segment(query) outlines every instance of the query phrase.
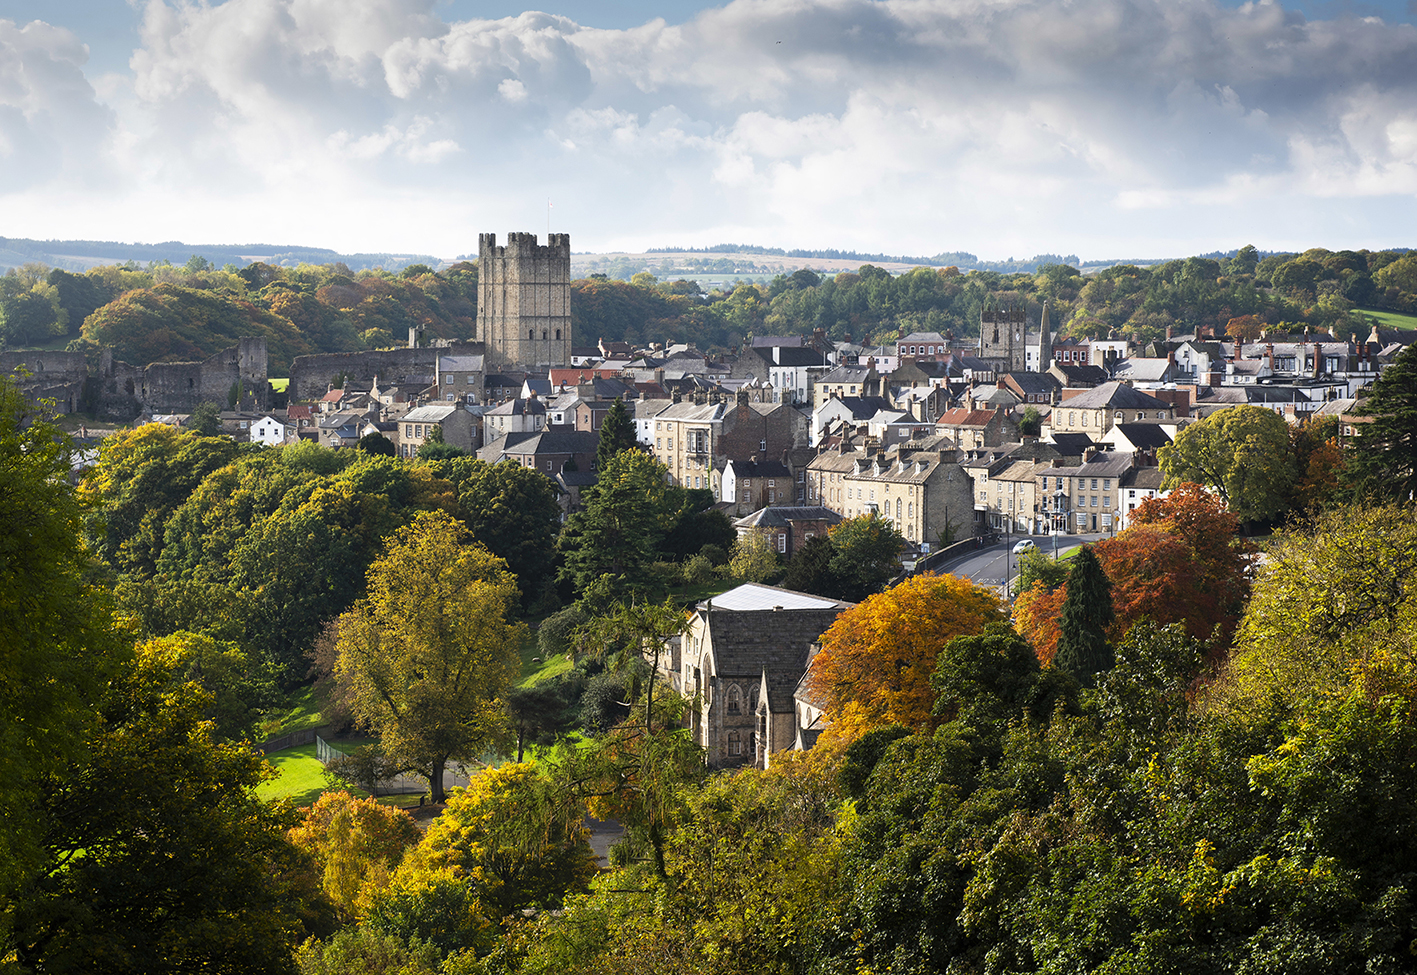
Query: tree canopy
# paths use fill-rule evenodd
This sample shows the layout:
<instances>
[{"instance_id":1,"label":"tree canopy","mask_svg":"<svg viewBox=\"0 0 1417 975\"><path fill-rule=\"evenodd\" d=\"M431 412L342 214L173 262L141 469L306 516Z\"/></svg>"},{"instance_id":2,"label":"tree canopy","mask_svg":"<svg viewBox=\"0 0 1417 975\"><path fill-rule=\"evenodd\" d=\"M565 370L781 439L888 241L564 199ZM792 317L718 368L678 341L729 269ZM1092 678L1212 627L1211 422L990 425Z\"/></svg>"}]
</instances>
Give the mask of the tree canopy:
<instances>
[{"instance_id":1,"label":"tree canopy","mask_svg":"<svg viewBox=\"0 0 1417 975\"><path fill-rule=\"evenodd\" d=\"M506 621L517 597L516 583L503 562L477 543L468 543L463 527L444 512L425 512L393 536L384 555L369 566L367 596L339 619L336 677L349 686L353 710L362 724L378 732L385 755L410 767L429 780L433 802L443 801L443 773L449 759L474 759L506 735L506 716L499 699L516 673L523 626Z\"/></svg>"}]
</instances>

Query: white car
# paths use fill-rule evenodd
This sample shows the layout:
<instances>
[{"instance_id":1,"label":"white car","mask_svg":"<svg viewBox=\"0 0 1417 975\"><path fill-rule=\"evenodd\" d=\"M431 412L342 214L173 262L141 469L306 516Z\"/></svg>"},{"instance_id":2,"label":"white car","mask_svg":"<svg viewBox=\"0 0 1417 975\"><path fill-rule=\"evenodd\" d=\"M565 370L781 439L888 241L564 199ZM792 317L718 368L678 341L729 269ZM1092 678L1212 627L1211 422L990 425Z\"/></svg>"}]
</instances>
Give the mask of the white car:
<instances>
[{"instance_id":1,"label":"white car","mask_svg":"<svg viewBox=\"0 0 1417 975\"><path fill-rule=\"evenodd\" d=\"M1036 548L1034 541L1030 539L1023 539L1016 543L1012 549L1012 553L1016 555Z\"/></svg>"}]
</instances>

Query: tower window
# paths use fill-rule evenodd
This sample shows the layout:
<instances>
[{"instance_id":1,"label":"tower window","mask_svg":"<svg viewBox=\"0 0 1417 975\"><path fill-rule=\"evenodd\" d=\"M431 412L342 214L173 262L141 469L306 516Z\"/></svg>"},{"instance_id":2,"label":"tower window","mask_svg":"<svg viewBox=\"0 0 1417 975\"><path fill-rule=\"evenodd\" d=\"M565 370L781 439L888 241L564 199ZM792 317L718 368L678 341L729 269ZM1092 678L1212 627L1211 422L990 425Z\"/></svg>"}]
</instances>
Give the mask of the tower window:
<instances>
[{"instance_id":1,"label":"tower window","mask_svg":"<svg viewBox=\"0 0 1417 975\"><path fill-rule=\"evenodd\" d=\"M559 342L562 338L562 333L560 328L555 331L555 337Z\"/></svg>"},{"instance_id":2,"label":"tower window","mask_svg":"<svg viewBox=\"0 0 1417 975\"><path fill-rule=\"evenodd\" d=\"M534 330L529 329L528 334L528 341L534 341Z\"/></svg>"}]
</instances>

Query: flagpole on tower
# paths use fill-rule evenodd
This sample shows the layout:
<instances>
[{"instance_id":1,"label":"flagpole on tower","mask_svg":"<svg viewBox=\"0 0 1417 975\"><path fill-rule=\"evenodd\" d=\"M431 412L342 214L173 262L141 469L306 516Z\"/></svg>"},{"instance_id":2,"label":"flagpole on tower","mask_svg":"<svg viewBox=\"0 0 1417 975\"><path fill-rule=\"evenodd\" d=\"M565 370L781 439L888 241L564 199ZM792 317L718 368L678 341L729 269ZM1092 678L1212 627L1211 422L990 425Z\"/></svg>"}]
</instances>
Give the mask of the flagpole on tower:
<instances>
[{"instance_id":1,"label":"flagpole on tower","mask_svg":"<svg viewBox=\"0 0 1417 975\"><path fill-rule=\"evenodd\" d=\"M552 205L551 201L548 197L547 210L547 240L549 244L550 230L550 224Z\"/></svg>"}]
</instances>

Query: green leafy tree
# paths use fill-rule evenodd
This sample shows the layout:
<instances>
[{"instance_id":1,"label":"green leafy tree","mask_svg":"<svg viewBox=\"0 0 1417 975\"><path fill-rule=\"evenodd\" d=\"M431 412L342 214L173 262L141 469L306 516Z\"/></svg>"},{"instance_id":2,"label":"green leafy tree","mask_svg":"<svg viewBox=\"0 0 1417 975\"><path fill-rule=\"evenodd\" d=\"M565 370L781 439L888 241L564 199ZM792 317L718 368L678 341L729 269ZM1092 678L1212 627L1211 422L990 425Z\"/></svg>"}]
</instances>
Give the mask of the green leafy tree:
<instances>
[{"instance_id":1,"label":"green leafy tree","mask_svg":"<svg viewBox=\"0 0 1417 975\"><path fill-rule=\"evenodd\" d=\"M857 602L883 590L890 579L900 572L899 556L904 546L904 539L891 523L873 513L846 520L831 529L830 536L834 551L830 567L841 586L839 598Z\"/></svg>"},{"instance_id":2,"label":"green leafy tree","mask_svg":"<svg viewBox=\"0 0 1417 975\"><path fill-rule=\"evenodd\" d=\"M0 912L13 909L16 886L39 864L44 819L35 815L43 784L83 762L92 704L121 658L109 630L108 607L102 593L84 581L89 561L81 539L84 504L69 483L72 443L54 424L47 411L31 407L9 378L0 376L0 520L7 528L0 532L0 778L0 816L6 825L0 832Z\"/></svg>"},{"instance_id":3,"label":"green leafy tree","mask_svg":"<svg viewBox=\"0 0 1417 975\"><path fill-rule=\"evenodd\" d=\"M553 482L539 472L512 462L489 464L475 458L461 457L442 461L433 467L437 474L451 483L457 495L459 516L470 529L474 538L487 546L495 555L506 560L508 568L516 575L527 600L541 592L551 580L555 538L560 529L561 512Z\"/></svg>"},{"instance_id":4,"label":"green leafy tree","mask_svg":"<svg viewBox=\"0 0 1417 975\"><path fill-rule=\"evenodd\" d=\"M1027 406L1019 422L1018 428L1020 435L1036 437L1041 434L1042 419L1037 409L1032 406Z\"/></svg>"},{"instance_id":5,"label":"green leafy tree","mask_svg":"<svg viewBox=\"0 0 1417 975\"><path fill-rule=\"evenodd\" d=\"M639 449L632 416L621 399L616 399L606 413L599 431L596 461L598 470L603 470L609 460L622 451Z\"/></svg>"},{"instance_id":6,"label":"green leafy tree","mask_svg":"<svg viewBox=\"0 0 1417 975\"><path fill-rule=\"evenodd\" d=\"M189 416L188 428L197 435L203 437L215 437L220 436L222 432L219 406L210 402L203 402L197 406Z\"/></svg>"},{"instance_id":7,"label":"green leafy tree","mask_svg":"<svg viewBox=\"0 0 1417 975\"><path fill-rule=\"evenodd\" d=\"M30 879L13 905L8 956L26 971L188 972L288 972L293 949L310 933L324 933L326 921L303 883L307 864L285 837L294 815L255 797L254 788L268 773L263 757L244 745L214 743L206 717L211 696L172 665L166 652L143 647L110 683L99 703L87 757L47 782L42 802L30 815L41 824L46 861L42 871Z\"/></svg>"},{"instance_id":8,"label":"green leafy tree","mask_svg":"<svg viewBox=\"0 0 1417 975\"><path fill-rule=\"evenodd\" d=\"M1115 659L1106 633L1113 621L1111 585L1091 547L1085 546L1074 557L1067 581L1067 595L1062 605L1057 652L1053 659L1054 667L1071 675L1081 683L1091 686L1097 675L1111 669Z\"/></svg>"},{"instance_id":9,"label":"green leafy tree","mask_svg":"<svg viewBox=\"0 0 1417 975\"><path fill-rule=\"evenodd\" d=\"M1261 407L1243 405L1222 409L1180 431L1172 444L1162 448L1159 455L1167 489L1191 481L1214 490L1242 522L1259 522L1277 518L1289 509L1298 477L1290 447L1289 427L1281 416Z\"/></svg>"},{"instance_id":10,"label":"green leafy tree","mask_svg":"<svg viewBox=\"0 0 1417 975\"><path fill-rule=\"evenodd\" d=\"M369 567L368 596L340 618L336 677L349 687L353 708L361 723L379 733L385 754L412 767L429 780L434 803L444 799L443 771L450 759L474 759L505 736L506 719L499 700L517 669L523 627L505 620L517 597L516 584L504 564L479 544L467 544L465 528L444 512L425 512L393 536L384 555Z\"/></svg>"},{"instance_id":11,"label":"green leafy tree","mask_svg":"<svg viewBox=\"0 0 1417 975\"><path fill-rule=\"evenodd\" d=\"M1350 445L1345 481L1348 492L1354 497L1379 502L1387 500L1409 502L1417 497L1417 344L1412 344L1402 351L1388 368L1381 373L1361 407L1372 420L1357 425L1357 434Z\"/></svg>"}]
</instances>

